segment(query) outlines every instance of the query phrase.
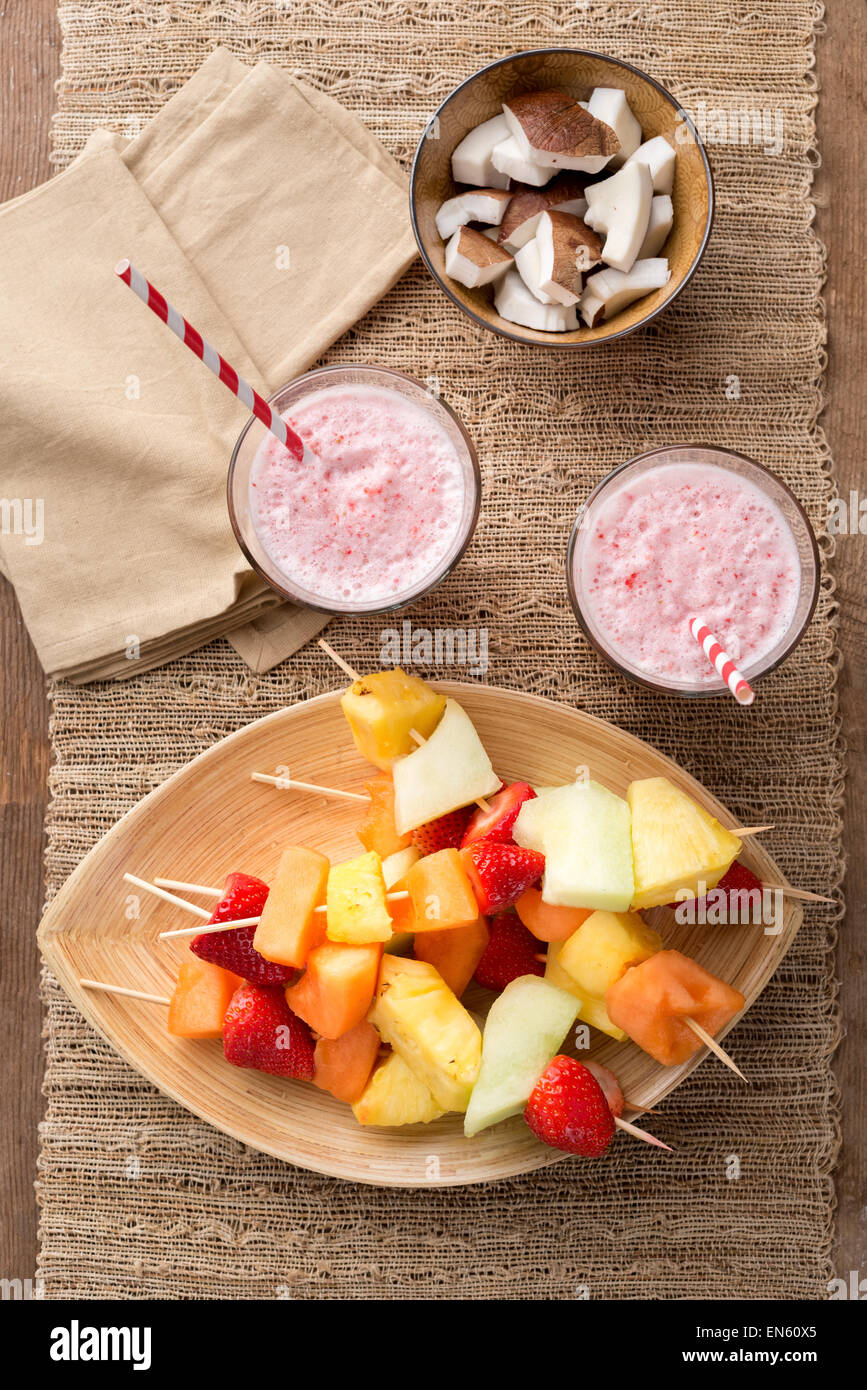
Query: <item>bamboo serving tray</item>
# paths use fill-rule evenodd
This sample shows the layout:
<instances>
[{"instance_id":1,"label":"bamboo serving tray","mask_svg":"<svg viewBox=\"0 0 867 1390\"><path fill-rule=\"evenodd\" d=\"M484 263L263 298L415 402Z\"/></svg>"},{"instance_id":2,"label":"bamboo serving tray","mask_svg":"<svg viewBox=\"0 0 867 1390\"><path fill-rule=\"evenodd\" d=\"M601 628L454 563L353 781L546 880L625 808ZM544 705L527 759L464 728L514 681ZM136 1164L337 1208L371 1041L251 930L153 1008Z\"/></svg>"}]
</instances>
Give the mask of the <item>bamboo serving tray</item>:
<instances>
[{"instance_id":1,"label":"bamboo serving tray","mask_svg":"<svg viewBox=\"0 0 867 1390\"><path fill-rule=\"evenodd\" d=\"M293 1164L344 1179L382 1186L449 1186L500 1179L558 1162L568 1156L540 1145L519 1116L466 1141L461 1116L449 1115L428 1125L388 1130L358 1126L350 1108L311 1085L236 1068L224 1060L220 1043L179 1040L166 1033L166 1007L82 989L78 978L88 977L164 995L170 994L187 942L160 942L158 932L192 924L186 913L142 892L138 917L127 918L132 887L121 877L126 870L150 881L159 876L219 886L234 869L270 880L282 850L293 842L309 845L338 860L358 854L359 806L251 782L250 772L290 768L291 777L358 792L372 768L355 749L336 694L328 694L266 716L218 743L171 777L123 817L91 851L52 901L39 927L38 942L46 962L83 1016L135 1069L188 1110L239 1141ZM634 778L665 775L728 825L738 824L724 807L682 769L639 739L567 706L510 690L440 681L436 687L465 705L500 776L541 785L574 780L577 766L588 765L591 776L622 795ZM780 934L766 935L761 926L681 926L666 908L648 916L666 940L741 990L749 1008L785 954L803 920L800 906L787 898ZM679 1068L664 1068L631 1043L617 1043L593 1031L591 1055L615 1071L624 1092L639 1110L659 1104L708 1054L705 1049ZM784 882L771 858L751 840L741 857L763 880ZM472 985L463 998L470 1011L484 1013L492 996Z\"/></svg>"}]
</instances>

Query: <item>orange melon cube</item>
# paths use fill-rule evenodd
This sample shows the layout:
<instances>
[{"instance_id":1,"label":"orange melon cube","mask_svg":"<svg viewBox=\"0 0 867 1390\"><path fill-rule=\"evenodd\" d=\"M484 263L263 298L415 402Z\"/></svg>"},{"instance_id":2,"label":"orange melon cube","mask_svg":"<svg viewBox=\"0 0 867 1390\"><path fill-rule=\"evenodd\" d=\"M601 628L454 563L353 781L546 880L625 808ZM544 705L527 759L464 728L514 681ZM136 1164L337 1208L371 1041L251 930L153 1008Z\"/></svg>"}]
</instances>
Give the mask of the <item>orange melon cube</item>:
<instances>
[{"instance_id":1,"label":"orange melon cube","mask_svg":"<svg viewBox=\"0 0 867 1390\"><path fill-rule=\"evenodd\" d=\"M744 1007L745 999L740 992L676 950L663 950L630 969L607 990L605 1000L610 1019L628 1034L640 1047L665 1066L680 1065L704 1046L683 1020L688 1015L714 1036Z\"/></svg>"},{"instance_id":2,"label":"orange melon cube","mask_svg":"<svg viewBox=\"0 0 867 1390\"><path fill-rule=\"evenodd\" d=\"M232 995L243 982L241 978L217 965L190 954L181 964L168 1012L168 1032L175 1036L196 1039L218 1038L222 1035L223 1022Z\"/></svg>"},{"instance_id":3,"label":"orange melon cube","mask_svg":"<svg viewBox=\"0 0 867 1390\"><path fill-rule=\"evenodd\" d=\"M327 941L310 952L304 974L296 983L286 988L285 996L291 1010L307 1023L312 1030L329 1039L342 1037L364 1019L372 1002L377 982L382 948L380 944L354 945Z\"/></svg>"},{"instance_id":4,"label":"orange melon cube","mask_svg":"<svg viewBox=\"0 0 867 1390\"><path fill-rule=\"evenodd\" d=\"M315 1047L313 1084L341 1100L352 1104L360 1099L376 1063L381 1043L377 1030L365 1019L336 1039L320 1038Z\"/></svg>"},{"instance_id":5,"label":"orange melon cube","mask_svg":"<svg viewBox=\"0 0 867 1390\"><path fill-rule=\"evenodd\" d=\"M414 864L406 875L405 883L414 908L414 930L417 934L430 931L440 931L469 926L477 922L480 914L476 898L457 849L448 848L423 857Z\"/></svg>"},{"instance_id":6,"label":"orange melon cube","mask_svg":"<svg viewBox=\"0 0 867 1390\"><path fill-rule=\"evenodd\" d=\"M467 987L474 974L489 941L489 932L486 919L480 916L477 921L467 926L435 931L424 931L415 938L413 953L416 959L428 962L434 967L458 999Z\"/></svg>"},{"instance_id":7,"label":"orange melon cube","mask_svg":"<svg viewBox=\"0 0 867 1390\"><path fill-rule=\"evenodd\" d=\"M390 773L381 773L364 783L370 798L370 806L364 819L355 832L365 849L376 851L383 860L407 847L412 843L411 833L398 834L395 824L394 811L394 785Z\"/></svg>"},{"instance_id":8,"label":"orange melon cube","mask_svg":"<svg viewBox=\"0 0 867 1390\"><path fill-rule=\"evenodd\" d=\"M566 941L592 914L592 909L578 908L548 904L543 901L541 890L531 887L525 891L515 904L515 909L522 922L537 939L545 942Z\"/></svg>"},{"instance_id":9,"label":"orange melon cube","mask_svg":"<svg viewBox=\"0 0 867 1390\"><path fill-rule=\"evenodd\" d=\"M392 922L393 934L411 933L415 931L415 910L412 898L389 900L386 905Z\"/></svg>"},{"instance_id":10,"label":"orange melon cube","mask_svg":"<svg viewBox=\"0 0 867 1390\"><path fill-rule=\"evenodd\" d=\"M282 855L253 939L253 947L268 960L297 969L303 968L310 951L325 939L326 914L315 912L315 908L324 901L329 870L329 859L312 849L297 846L287 849Z\"/></svg>"}]
</instances>

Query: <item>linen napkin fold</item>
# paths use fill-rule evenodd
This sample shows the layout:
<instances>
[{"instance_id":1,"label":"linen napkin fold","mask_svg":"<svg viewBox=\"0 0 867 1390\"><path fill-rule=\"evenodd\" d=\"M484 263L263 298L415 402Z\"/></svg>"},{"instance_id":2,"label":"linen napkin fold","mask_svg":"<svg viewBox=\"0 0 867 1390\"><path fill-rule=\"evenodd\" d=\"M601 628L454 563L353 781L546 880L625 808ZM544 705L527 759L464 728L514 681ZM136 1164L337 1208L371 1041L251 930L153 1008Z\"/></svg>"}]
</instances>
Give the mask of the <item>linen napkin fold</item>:
<instances>
[{"instance_id":1,"label":"linen napkin fold","mask_svg":"<svg viewBox=\"0 0 867 1390\"><path fill-rule=\"evenodd\" d=\"M226 511L225 480L231 449L247 418L245 409L112 273L117 260L127 255L244 376L269 391L306 369L392 286L416 255L408 219L405 176L376 139L334 101L264 62L250 69L218 48L133 141L97 130L77 160L51 181L0 208L0 391L2 482L0 566L16 588L25 620L46 671L78 682L136 674L225 633L254 671L269 669L320 630L327 616L285 604L249 569L235 542Z\"/></svg>"}]
</instances>

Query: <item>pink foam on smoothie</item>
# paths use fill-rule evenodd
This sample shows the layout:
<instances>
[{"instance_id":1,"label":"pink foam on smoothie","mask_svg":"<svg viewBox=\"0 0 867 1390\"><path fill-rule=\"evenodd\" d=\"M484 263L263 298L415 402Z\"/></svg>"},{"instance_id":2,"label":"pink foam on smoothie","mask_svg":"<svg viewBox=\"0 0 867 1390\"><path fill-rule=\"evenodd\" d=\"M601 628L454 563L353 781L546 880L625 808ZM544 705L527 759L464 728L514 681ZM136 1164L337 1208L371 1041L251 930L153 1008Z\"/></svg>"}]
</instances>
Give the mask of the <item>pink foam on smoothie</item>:
<instances>
[{"instance_id":1,"label":"pink foam on smoothie","mask_svg":"<svg viewBox=\"0 0 867 1390\"><path fill-rule=\"evenodd\" d=\"M576 556L582 610L606 647L640 674L700 685L719 684L719 679L688 630L689 617L697 615L709 626L738 666L747 665L769 653L789 629L796 608L800 585L800 564L794 537L780 509L749 481L719 466L686 463L661 465L613 489L592 518Z\"/></svg>"},{"instance_id":2,"label":"pink foam on smoothie","mask_svg":"<svg viewBox=\"0 0 867 1390\"><path fill-rule=\"evenodd\" d=\"M461 462L448 435L431 412L387 388L348 384L322 389L302 398L283 416L317 457L313 464L296 461L270 434L263 442L252 465L250 484L251 517L258 537L274 564L294 582L325 601L387 601L419 584L440 567L453 548L462 520L465 489Z\"/></svg>"}]
</instances>

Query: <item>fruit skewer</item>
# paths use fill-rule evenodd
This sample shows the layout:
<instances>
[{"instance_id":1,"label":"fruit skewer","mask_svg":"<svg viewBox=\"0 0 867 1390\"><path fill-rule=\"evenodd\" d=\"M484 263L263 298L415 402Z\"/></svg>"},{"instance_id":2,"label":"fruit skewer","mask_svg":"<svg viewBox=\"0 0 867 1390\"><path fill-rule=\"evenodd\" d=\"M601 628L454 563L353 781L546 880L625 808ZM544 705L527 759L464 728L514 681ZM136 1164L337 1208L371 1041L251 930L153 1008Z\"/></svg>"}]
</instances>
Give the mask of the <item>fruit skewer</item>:
<instances>
[{"instance_id":1,"label":"fruit skewer","mask_svg":"<svg viewBox=\"0 0 867 1390\"><path fill-rule=\"evenodd\" d=\"M191 928L172 929L159 934L159 940L182 938L234 930L258 925L261 916L257 915L210 924L211 913L165 889L165 885L182 886L188 890L219 899L224 891L208 886L163 879L152 883L126 872L124 879L174 905L198 916L204 920L204 925ZM410 896L406 890L395 890L386 894L386 901L404 901ZM320 904L313 910L319 913L327 912L326 904Z\"/></svg>"},{"instance_id":2,"label":"fruit skewer","mask_svg":"<svg viewBox=\"0 0 867 1390\"><path fill-rule=\"evenodd\" d=\"M163 1006L171 1009L173 1002L171 997L159 995L108 982L81 977L78 984L83 988ZM670 1146L619 1115L611 1113L614 1126L632 1137L669 1152L673 1152Z\"/></svg>"},{"instance_id":3,"label":"fruit skewer","mask_svg":"<svg viewBox=\"0 0 867 1390\"><path fill-rule=\"evenodd\" d=\"M219 933L259 924L260 917L256 916L191 928L174 929L160 933L160 940L179 939ZM735 1074L745 1082L749 1081L734 1061L721 1045L691 1016L685 1016L682 1020L702 1043L706 1046ZM211 916L200 909L164 889L156 894L173 904L193 911L198 915ZM188 891L193 891L212 897L221 897L222 890L209 886L183 882ZM147 890L160 887L133 875L125 874L126 879ZM405 889L386 894L387 900L400 901L408 899L411 895ZM177 886L184 881L162 880L163 884ZM325 904L317 906L316 912L326 911Z\"/></svg>"},{"instance_id":4,"label":"fruit skewer","mask_svg":"<svg viewBox=\"0 0 867 1390\"><path fill-rule=\"evenodd\" d=\"M324 638L320 638L317 643L335 664L348 675L354 684L361 682L363 678L346 662ZM418 747L423 747L427 741L424 735L415 727L411 726L408 731L409 736ZM490 812L490 804L484 796L474 798L475 805L485 813Z\"/></svg>"}]
</instances>

